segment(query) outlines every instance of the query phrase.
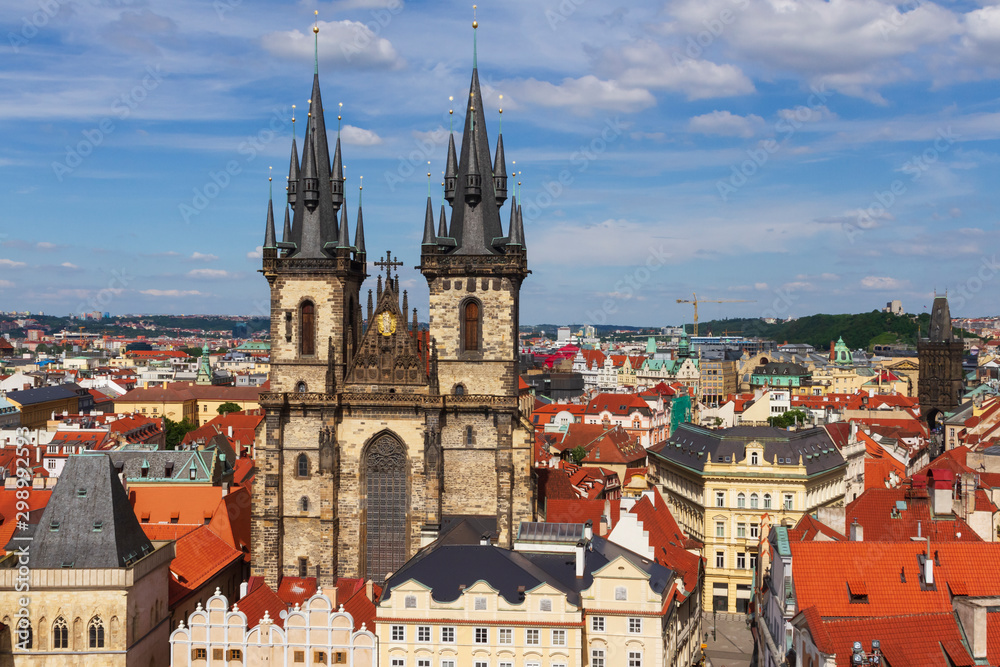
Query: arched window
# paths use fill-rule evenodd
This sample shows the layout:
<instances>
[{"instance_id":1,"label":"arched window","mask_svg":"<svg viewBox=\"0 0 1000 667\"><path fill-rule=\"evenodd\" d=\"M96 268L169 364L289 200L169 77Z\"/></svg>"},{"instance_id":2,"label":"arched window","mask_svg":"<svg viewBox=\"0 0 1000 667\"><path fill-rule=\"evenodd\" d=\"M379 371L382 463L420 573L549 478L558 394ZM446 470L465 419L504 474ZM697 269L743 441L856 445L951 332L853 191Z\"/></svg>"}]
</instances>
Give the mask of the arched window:
<instances>
[{"instance_id":1,"label":"arched window","mask_svg":"<svg viewBox=\"0 0 1000 667\"><path fill-rule=\"evenodd\" d=\"M464 385L460 384L456 384L454 388L454 395L459 396L464 395L465 393L465 389Z\"/></svg>"},{"instance_id":2,"label":"arched window","mask_svg":"<svg viewBox=\"0 0 1000 667\"><path fill-rule=\"evenodd\" d=\"M751 509L758 509L758 496L755 492L750 495L750 505Z\"/></svg>"},{"instance_id":3,"label":"arched window","mask_svg":"<svg viewBox=\"0 0 1000 667\"><path fill-rule=\"evenodd\" d=\"M308 497L303 496L300 500L300 511L307 512L309 508L309 502Z\"/></svg>"},{"instance_id":4,"label":"arched window","mask_svg":"<svg viewBox=\"0 0 1000 667\"><path fill-rule=\"evenodd\" d=\"M755 452L751 452L750 459L750 464L753 465L758 465L758 454L755 450Z\"/></svg>"},{"instance_id":5,"label":"arched window","mask_svg":"<svg viewBox=\"0 0 1000 667\"><path fill-rule=\"evenodd\" d=\"M305 382L301 381L297 383L296 388L296 393L306 393L307 391L307 386Z\"/></svg>"},{"instance_id":6,"label":"arched window","mask_svg":"<svg viewBox=\"0 0 1000 667\"><path fill-rule=\"evenodd\" d=\"M745 508L746 504L746 497L744 493L740 492L737 496L737 508Z\"/></svg>"},{"instance_id":7,"label":"arched window","mask_svg":"<svg viewBox=\"0 0 1000 667\"><path fill-rule=\"evenodd\" d=\"M465 443L468 448L474 446L474 434L473 427L471 425L467 426L466 425Z\"/></svg>"},{"instance_id":8,"label":"arched window","mask_svg":"<svg viewBox=\"0 0 1000 667\"><path fill-rule=\"evenodd\" d=\"M308 457L304 454L300 454L297 459L297 473L299 477L307 477L309 474L309 464Z\"/></svg>"},{"instance_id":9,"label":"arched window","mask_svg":"<svg viewBox=\"0 0 1000 667\"><path fill-rule=\"evenodd\" d=\"M103 648L105 645L105 629L102 621L99 616L95 616L89 623L89 648Z\"/></svg>"},{"instance_id":10,"label":"arched window","mask_svg":"<svg viewBox=\"0 0 1000 667\"><path fill-rule=\"evenodd\" d=\"M478 351L480 348L480 305L475 301L468 301L463 308L463 328L464 342L463 349L466 351Z\"/></svg>"},{"instance_id":11,"label":"arched window","mask_svg":"<svg viewBox=\"0 0 1000 667\"><path fill-rule=\"evenodd\" d=\"M54 649L69 649L69 635L67 623L61 616L53 622L52 629L52 645Z\"/></svg>"},{"instance_id":12,"label":"arched window","mask_svg":"<svg viewBox=\"0 0 1000 667\"><path fill-rule=\"evenodd\" d=\"M764 494L763 501L764 502L763 507L765 509L770 509L771 507L771 495L769 494Z\"/></svg>"},{"instance_id":13,"label":"arched window","mask_svg":"<svg viewBox=\"0 0 1000 667\"><path fill-rule=\"evenodd\" d=\"M315 355L315 305L310 301L305 301L300 308L300 355L311 355Z\"/></svg>"},{"instance_id":14,"label":"arched window","mask_svg":"<svg viewBox=\"0 0 1000 667\"><path fill-rule=\"evenodd\" d=\"M17 621L16 628L13 638L13 643L17 646L24 649L29 649L33 648L33 634L32 627L27 618L23 617Z\"/></svg>"}]
</instances>

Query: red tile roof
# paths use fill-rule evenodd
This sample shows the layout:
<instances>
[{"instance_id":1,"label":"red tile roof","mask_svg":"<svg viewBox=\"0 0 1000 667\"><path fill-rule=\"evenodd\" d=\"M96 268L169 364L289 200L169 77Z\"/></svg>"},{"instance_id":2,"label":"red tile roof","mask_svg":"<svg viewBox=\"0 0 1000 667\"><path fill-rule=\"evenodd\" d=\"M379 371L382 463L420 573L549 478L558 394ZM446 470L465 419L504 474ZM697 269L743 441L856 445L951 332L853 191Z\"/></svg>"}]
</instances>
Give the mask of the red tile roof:
<instances>
[{"instance_id":1,"label":"red tile roof","mask_svg":"<svg viewBox=\"0 0 1000 667\"><path fill-rule=\"evenodd\" d=\"M918 530L923 537L930 536L934 543L959 541L968 542L981 542L982 540L964 520L953 515L941 518L931 518L929 499L926 490L903 486L892 489L869 488L846 506L846 523L850 526L855 520L862 526L864 542L909 540L917 536ZM905 503L906 509L897 511L896 507L899 502Z\"/></svg>"},{"instance_id":2,"label":"red tile roof","mask_svg":"<svg viewBox=\"0 0 1000 667\"><path fill-rule=\"evenodd\" d=\"M607 530L601 532L601 517L610 512L609 520L612 526L617 525L620 513L620 500L592 499L575 498L571 499L554 498L547 501L545 515L546 521L552 523L572 523L581 524L591 521L594 533L602 537L606 536Z\"/></svg>"},{"instance_id":3,"label":"red tile roof","mask_svg":"<svg viewBox=\"0 0 1000 667\"><path fill-rule=\"evenodd\" d=\"M176 555L169 567L172 575L169 585L169 604L172 608L181 600L197 590L206 582L236 561L242 559L243 553L228 544L205 525L176 540Z\"/></svg>"},{"instance_id":4,"label":"red tile roof","mask_svg":"<svg viewBox=\"0 0 1000 667\"><path fill-rule=\"evenodd\" d=\"M279 627L283 627L285 619L281 617L281 611L287 611L287 606L284 602L264 581L263 577L251 577L248 581L248 592L244 597L237 601L238 608L247 616L247 630L257 626L267 610L270 619Z\"/></svg>"},{"instance_id":5,"label":"red tile roof","mask_svg":"<svg viewBox=\"0 0 1000 667\"><path fill-rule=\"evenodd\" d=\"M593 416L606 412L616 416L627 416L635 412L639 412L644 415L649 415L650 411L649 405L639 396L632 394L616 394L602 393L591 399L586 408L586 414Z\"/></svg>"},{"instance_id":6,"label":"red tile roof","mask_svg":"<svg viewBox=\"0 0 1000 667\"><path fill-rule=\"evenodd\" d=\"M277 594L289 607L293 607L296 603L300 605L313 596L317 591L317 583L315 577L307 577L303 578L299 577L284 576L280 581Z\"/></svg>"},{"instance_id":7,"label":"red tile roof","mask_svg":"<svg viewBox=\"0 0 1000 667\"><path fill-rule=\"evenodd\" d=\"M0 557L7 553L4 549L12 538L17 528L18 511L17 507L19 500L16 495L18 489L9 489L0 487ZM27 500L29 512L44 509L52 493L51 489L30 489Z\"/></svg>"},{"instance_id":8,"label":"red tile roof","mask_svg":"<svg viewBox=\"0 0 1000 667\"><path fill-rule=\"evenodd\" d=\"M819 521L810 514L804 514L796 525L788 530L788 536L791 541L831 540L838 541L842 541L847 539L845 536L823 523Z\"/></svg>"},{"instance_id":9,"label":"red tile roof","mask_svg":"<svg viewBox=\"0 0 1000 667\"><path fill-rule=\"evenodd\" d=\"M682 577L687 595L696 591L699 582L701 558L687 550L687 538L673 516L658 490L654 490L645 494L633 505L630 512L636 515L649 537L649 544L653 548L655 561L674 570Z\"/></svg>"}]
</instances>

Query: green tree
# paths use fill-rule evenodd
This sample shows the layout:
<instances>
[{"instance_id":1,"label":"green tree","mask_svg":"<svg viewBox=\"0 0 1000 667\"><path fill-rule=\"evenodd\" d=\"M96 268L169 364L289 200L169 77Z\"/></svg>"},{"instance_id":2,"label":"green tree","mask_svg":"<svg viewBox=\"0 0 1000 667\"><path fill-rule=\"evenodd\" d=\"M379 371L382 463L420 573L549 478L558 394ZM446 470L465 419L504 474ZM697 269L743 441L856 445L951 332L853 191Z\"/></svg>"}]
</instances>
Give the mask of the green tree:
<instances>
[{"instance_id":1,"label":"green tree","mask_svg":"<svg viewBox=\"0 0 1000 667\"><path fill-rule=\"evenodd\" d=\"M769 425L778 428L786 428L797 424L801 425L809 423L809 417L803 410L790 410L782 414L767 419Z\"/></svg>"},{"instance_id":2,"label":"green tree","mask_svg":"<svg viewBox=\"0 0 1000 667\"><path fill-rule=\"evenodd\" d=\"M190 421L186 418L179 422L176 422L164 416L164 421L166 436L166 449L173 450L180 444L186 434L198 428L197 424Z\"/></svg>"},{"instance_id":3,"label":"green tree","mask_svg":"<svg viewBox=\"0 0 1000 667\"><path fill-rule=\"evenodd\" d=\"M571 449L569 453L573 461L577 465L581 465L586 457L587 453L586 449L582 446L578 446L572 449Z\"/></svg>"},{"instance_id":4,"label":"green tree","mask_svg":"<svg viewBox=\"0 0 1000 667\"><path fill-rule=\"evenodd\" d=\"M243 408L237 404L233 402L226 402L218 406L217 410L218 414L224 416L229 413L234 412L239 412L243 410Z\"/></svg>"}]
</instances>

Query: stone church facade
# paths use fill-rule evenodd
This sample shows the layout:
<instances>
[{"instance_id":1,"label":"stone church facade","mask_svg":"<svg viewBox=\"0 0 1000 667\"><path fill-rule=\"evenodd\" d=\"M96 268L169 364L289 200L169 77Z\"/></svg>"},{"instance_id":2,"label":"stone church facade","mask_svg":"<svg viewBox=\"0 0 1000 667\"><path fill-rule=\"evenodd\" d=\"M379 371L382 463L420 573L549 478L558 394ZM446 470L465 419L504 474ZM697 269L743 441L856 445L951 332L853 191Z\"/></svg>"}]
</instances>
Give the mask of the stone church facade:
<instances>
[{"instance_id":1,"label":"stone church facade","mask_svg":"<svg viewBox=\"0 0 1000 667\"><path fill-rule=\"evenodd\" d=\"M475 515L494 518L501 544L509 546L520 521L532 520L533 488L530 479L532 428L518 408L518 318L520 285L529 272L520 209L512 198L506 234L499 214L508 196L502 136L491 159L477 72L474 68L460 153L452 136L446 157L445 192L451 219L442 204L438 225L428 196L419 268L430 289L429 329L421 329L394 272L401 264L388 255L378 262L368 263L360 205L352 241L346 212L340 139L336 139L331 162L318 75L314 79L301 160L293 138L282 239L278 242L272 206L269 202L262 269L271 289L271 385L260 401L266 412L266 444L258 452L252 514L253 572L275 588L282 576L316 576L321 586L333 585L337 577L365 577L381 581L437 535L446 516ZM369 289L362 313L362 287L372 269L378 269L375 290Z\"/></svg>"},{"instance_id":2,"label":"stone church facade","mask_svg":"<svg viewBox=\"0 0 1000 667\"><path fill-rule=\"evenodd\" d=\"M917 344L919 365L918 386L918 399L922 415L931 428L940 427L944 414L960 406L963 391L963 376L962 359L964 352L963 342L954 336L947 297L936 295L932 308L928 337L919 339ZM939 454L944 450L940 449L931 456Z\"/></svg>"}]
</instances>

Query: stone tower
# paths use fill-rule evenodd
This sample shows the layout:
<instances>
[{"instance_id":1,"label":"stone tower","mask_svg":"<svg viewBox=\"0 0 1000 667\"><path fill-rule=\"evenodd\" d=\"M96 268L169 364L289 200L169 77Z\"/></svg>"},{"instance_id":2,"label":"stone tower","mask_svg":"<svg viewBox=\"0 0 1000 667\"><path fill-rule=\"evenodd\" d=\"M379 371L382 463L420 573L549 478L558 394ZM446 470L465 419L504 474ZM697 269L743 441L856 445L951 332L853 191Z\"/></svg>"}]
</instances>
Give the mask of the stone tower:
<instances>
[{"instance_id":1,"label":"stone tower","mask_svg":"<svg viewBox=\"0 0 1000 667\"><path fill-rule=\"evenodd\" d=\"M959 405L962 394L963 380L962 360L964 348L962 341L955 338L952 329L949 305L946 296L937 296L934 301L930 321L929 337L918 340L919 375L918 380L918 399L922 414L931 428L939 424L941 413L953 410Z\"/></svg>"},{"instance_id":2,"label":"stone tower","mask_svg":"<svg viewBox=\"0 0 1000 667\"><path fill-rule=\"evenodd\" d=\"M436 382L447 408L440 435L445 460L443 513L495 515L502 544L509 544L518 521L530 515L531 490L526 469L531 466L527 434L530 425L521 423L517 405L518 371L519 290L528 272L522 217L515 198L511 200L508 233L503 233L500 210L507 198L507 178L502 135L498 137L492 165L477 68L473 68L460 154L456 157L454 136L449 141L445 175L445 197L451 206L450 222L435 235L433 213L428 197L419 269L428 282L430 297L430 334L437 351Z\"/></svg>"},{"instance_id":3,"label":"stone tower","mask_svg":"<svg viewBox=\"0 0 1000 667\"><path fill-rule=\"evenodd\" d=\"M284 231L278 242L272 203L268 207L262 271L271 288L271 389L260 397L266 412L266 441L258 450L252 513L252 570L275 588L283 576L316 576L321 587L335 584L337 576L364 577L380 582L436 536L449 515L477 515L495 521L502 543L508 546L520 520L532 520L533 491L530 479L532 428L518 408L518 296L527 268L520 208L511 201L509 234L503 234L500 216L507 189L502 138L492 165L475 67L459 161L452 138L447 157L448 199L452 206L450 228L443 211L437 235L428 197L420 268L430 285L430 330L419 328L416 308L409 319L408 296L393 273L401 264L390 255L371 265L379 269L375 291L369 289L364 314L359 303L367 265L360 197L354 244L350 243L338 137L331 167L318 80L315 76L301 160L293 137Z\"/></svg>"}]
</instances>

